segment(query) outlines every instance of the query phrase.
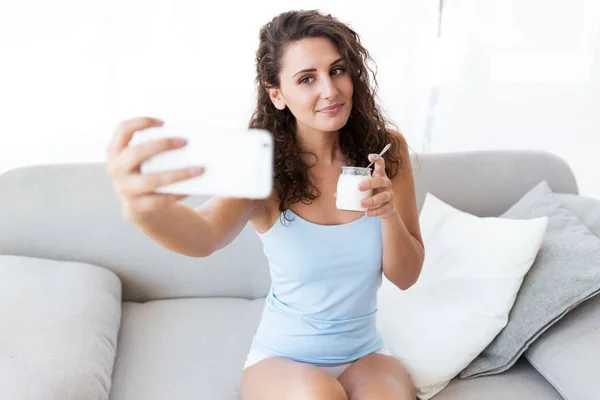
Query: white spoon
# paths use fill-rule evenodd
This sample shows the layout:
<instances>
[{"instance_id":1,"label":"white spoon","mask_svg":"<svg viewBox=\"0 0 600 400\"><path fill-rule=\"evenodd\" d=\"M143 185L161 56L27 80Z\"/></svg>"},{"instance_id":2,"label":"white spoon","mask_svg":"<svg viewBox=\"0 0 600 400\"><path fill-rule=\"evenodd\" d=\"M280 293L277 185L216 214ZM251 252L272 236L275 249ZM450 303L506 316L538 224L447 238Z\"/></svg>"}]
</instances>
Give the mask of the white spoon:
<instances>
[{"instance_id":1,"label":"white spoon","mask_svg":"<svg viewBox=\"0 0 600 400\"><path fill-rule=\"evenodd\" d=\"M388 151L391 146L391 143L388 143L378 155L366 168L368 168L378 159L384 154Z\"/></svg>"}]
</instances>

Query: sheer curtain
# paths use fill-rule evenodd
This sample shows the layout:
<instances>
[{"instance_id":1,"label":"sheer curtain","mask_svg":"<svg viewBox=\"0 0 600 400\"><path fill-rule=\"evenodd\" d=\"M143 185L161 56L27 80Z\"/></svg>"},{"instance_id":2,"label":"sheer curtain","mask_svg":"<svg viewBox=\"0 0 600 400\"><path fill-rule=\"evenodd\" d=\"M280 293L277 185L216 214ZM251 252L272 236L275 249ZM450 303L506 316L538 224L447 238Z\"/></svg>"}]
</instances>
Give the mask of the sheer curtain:
<instances>
[{"instance_id":1,"label":"sheer curtain","mask_svg":"<svg viewBox=\"0 0 600 400\"><path fill-rule=\"evenodd\" d=\"M427 110L429 75L424 68L429 62L437 24L438 0L388 2L383 0L369 1L288 1L220 2L137 0L95 2L78 0L3 2L0 6L0 50L3 61L0 65L0 104L2 111L2 125L0 137L0 172L19 166L32 164L105 161L105 149L114 127L120 120L141 115L149 115L187 126L223 129L246 127L254 103L254 58L260 27L278 13L286 10L319 8L350 24L361 36L378 66L379 96L385 110L406 135L413 150L421 151L423 127Z\"/></svg>"},{"instance_id":2,"label":"sheer curtain","mask_svg":"<svg viewBox=\"0 0 600 400\"><path fill-rule=\"evenodd\" d=\"M432 112L432 122L424 134L428 149L437 152L482 149L541 149L555 153L566 159L574 170L582 194L600 199L600 162L597 149L600 142L600 2L596 0L506 0L502 1L482 0L445 0L441 36L435 48L440 61L434 85L439 88L439 96Z\"/></svg>"}]
</instances>

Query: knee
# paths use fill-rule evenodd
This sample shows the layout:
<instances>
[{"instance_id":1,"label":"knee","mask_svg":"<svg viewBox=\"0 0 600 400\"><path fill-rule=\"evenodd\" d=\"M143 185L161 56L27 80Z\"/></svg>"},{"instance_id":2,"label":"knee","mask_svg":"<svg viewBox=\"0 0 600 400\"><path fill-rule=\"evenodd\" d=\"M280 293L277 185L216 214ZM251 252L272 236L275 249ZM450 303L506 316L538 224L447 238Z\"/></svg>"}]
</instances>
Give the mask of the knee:
<instances>
[{"instance_id":1,"label":"knee","mask_svg":"<svg viewBox=\"0 0 600 400\"><path fill-rule=\"evenodd\" d=\"M415 388L411 380L402 384L398 386L397 390L400 395L399 399L402 399L413 400L417 398Z\"/></svg>"},{"instance_id":2,"label":"knee","mask_svg":"<svg viewBox=\"0 0 600 400\"><path fill-rule=\"evenodd\" d=\"M336 379L325 373L326 375L311 377L310 381L306 381L306 384L302 385L302 388L294 393L295 394L294 399L303 400L309 399L314 400L348 400L346 393L341 384Z\"/></svg>"},{"instance_id":3,"label":"knee","mask_svg":"<svg viewBox=\"0 0 600 400\"><path fill-rule=\"evenodd\" d=\"M353 385L349 390L352 399L385 399L412 400L416 400L416 394L414 386L411 381L400 381L395 377L382 375L372 378L366 382L358 383L358 385Z\"/></svg>"}]
</instances>

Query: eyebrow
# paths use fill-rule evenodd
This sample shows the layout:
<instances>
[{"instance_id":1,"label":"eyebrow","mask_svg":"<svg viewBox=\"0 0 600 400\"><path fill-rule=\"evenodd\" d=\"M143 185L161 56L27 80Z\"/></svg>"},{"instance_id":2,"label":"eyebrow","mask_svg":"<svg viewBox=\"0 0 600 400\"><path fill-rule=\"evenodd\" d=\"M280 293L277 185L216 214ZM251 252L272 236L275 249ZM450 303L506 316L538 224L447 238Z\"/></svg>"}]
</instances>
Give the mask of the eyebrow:
<instances>
[{"instance_id":1,"label":"eyebrow","mask_svg":"<svg viewBox=\"0 0 600 400\"><path fill-rule=\"evenodd\" d=\"M295 74L294 74L292 78L301 73L310 72L314 72L317 70L314 68L310 68L308 69L304 69L299 71ZM340 58L334 61L329 65L332 66L339 62L343 60L343 57L340 57Z\"/></svg>"}]
</instances>

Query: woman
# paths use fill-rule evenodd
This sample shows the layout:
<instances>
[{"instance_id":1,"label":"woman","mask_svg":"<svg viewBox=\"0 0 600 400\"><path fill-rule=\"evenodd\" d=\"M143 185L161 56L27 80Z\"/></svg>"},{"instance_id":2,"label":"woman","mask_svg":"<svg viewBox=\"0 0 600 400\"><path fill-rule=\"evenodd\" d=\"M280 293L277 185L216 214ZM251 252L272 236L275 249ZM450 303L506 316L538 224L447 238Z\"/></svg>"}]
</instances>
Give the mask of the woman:
<instances>
[{"instance_id":1,"label":"woman","mask_svg":"<svg viewBox=\"0 0 600 400\"><path fill-rule=\"evenodd\" d=\"M261 29L256 61L258 93L257 106L248 127L270 130L275 140L275 187L270 197L264 200L238 199L215 197L194 210L176 201L184 197L150 193L157 187L202 173L185 170L150 176L139 176L140 163L156 153L182 146L166 139L127 148L134 131L163 123L148 117L124 121L117 129L108 150L108 171L123 207L123 215L164 247L186 255L205 257L229 244L249 221L261 239L270 265L272 285L244 367L241 385L241 399L415 399L414 387L404 368L385 348L375 326L376 296L383 274L403 291L416 282L424 259L408 146L401 133L388 129L388 123L377 106L367 64L370 58L355 31L330 16L314 11L294 11L278 15ZM361 190L373 189L373 195L364 201L367 213L338 210L335 205L335 189L342 165L366 166L387 143L393 143L390 151L375 163L372 179L362 184Z\"/></svg>"}]
</instances>

